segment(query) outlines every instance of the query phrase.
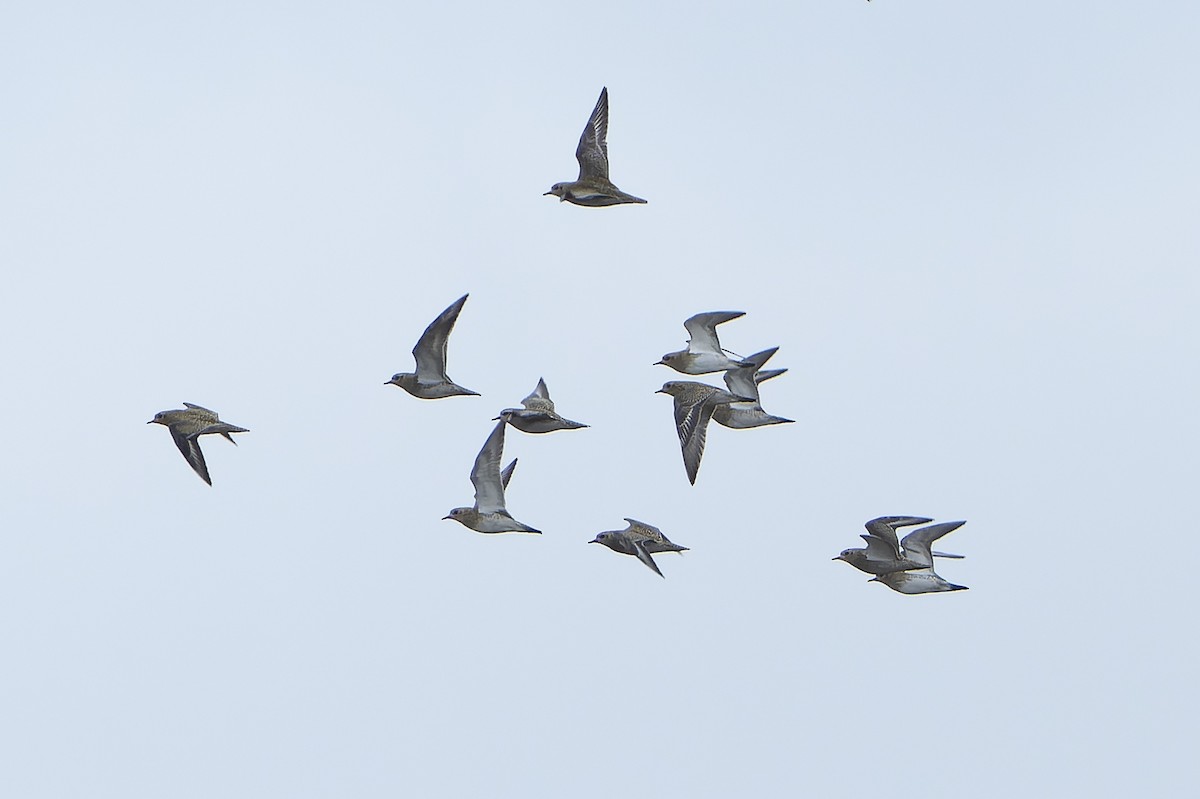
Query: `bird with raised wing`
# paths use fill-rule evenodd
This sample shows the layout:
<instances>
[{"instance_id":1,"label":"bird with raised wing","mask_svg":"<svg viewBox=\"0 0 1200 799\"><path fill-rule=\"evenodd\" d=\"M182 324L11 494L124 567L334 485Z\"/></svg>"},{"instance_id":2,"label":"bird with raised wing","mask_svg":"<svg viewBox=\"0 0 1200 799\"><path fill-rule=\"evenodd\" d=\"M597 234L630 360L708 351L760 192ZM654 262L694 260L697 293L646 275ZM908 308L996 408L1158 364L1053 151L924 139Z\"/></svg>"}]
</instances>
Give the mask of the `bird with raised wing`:
<instances>
[{"instance_id":1,"label":"bird with raised wing","mask_svg":"<svg viewBox=\"0 0 1200 799\"><path fill-rule=\"evenodd\" d=\"M864 527L870 532L861 536L866 543L866 547L843 550L834 560L841 560L867 573L878 575L899 571L923 568L926 564L917 557L909 556L909 543L919 547L922 540L928 538L930 529L939 537L961 526L964 522L945 523L951 526L937 525L917 531L905 537L903 542L898 541L896 528L924 524L933 520L925 517L889 516L869 520ZM960 559L960 555L931 551L929 556Z\"/></svg>"},{"instance_id":2,"label":"bird with raised wing","mask_svg":"<svg viewBox=\"0 0 1200 799\"><path fill-rule=\"evenodd\" d=\"M505 408L496 419L504 421L523 432L538 434L561 430L586 428L588 425L564 418L557 413L553 402L550 398L544 379L540 379L533 392L522 400L523 408Z\"/></svg>"},{"instance_id":3,"label":"bird with raised wing","mask_svg":"<svg viewBox=\"0 0 1200 799\"><path fill-rule=\"evenodd\" d=\"M761 367L775 354L777 347L748 356L746 360L752 365L740 367L726 371L724 379L730 392L739 396L754 397L752 402L736 402L718 406L713 412L713 421L726 427L737 429L744 429L793 422L794 420L772 415L764 411L761 405L758 386L760 382L783 373L787 370L773 370L760 380L759 376Z\"/></svg>"},{"instance_id":4,"label":"bird with raised wing","mask_svg":"<svg viewBox=\"0 0 1200 799\"><path fill-rule=\"evenodd\" d=\"M683 323L689 335L686 349L666 354L654 365L665 365L683 374L698 375L754 365L749 360L730 356L721 346L715 329L717 325L745 316L744 312L722 311L697 313Z\"/></svg>"},{"instance_id":5,"label":"bird with raised wing","mask_svg":"<svg viewBox=\"0 0 1200 799\"><path fill-rule=\"evenodd\" d=\"M896 561L905 561L914 564L918 567L883 572L872 578L871 582L879 582L900 593L907 594L918 594L967 590L966 586L950 583L934 572L933 557L937 555L956 558L961 556L934 553L931 548L933 542L964 525L966 521L952 521L923 527L905 536L901 541L899 550L885 544L888 553L893 555ZM864 536L868 541L868 547L876 546L870 539L881 542L885 539L869 536Z\"/></svg>"},{"instance_id":6,"label":"bird with raised wing","mask_svg":"<svg viewBox=\"0 0 1200 799\"><path fill-rule=\"evenodd\" d=\"M544 196L557 196L562 201L568 201L575 205L597 207L631 203L644 204L646 200L623 192L610 181L607 142L608 116L609 111L607 87L604 87L577 145L576 156L579 166L579 174L576 181L555 183Z\"/></svg>"},{"instance_id":7,"label":"bird with raised wing","mask_svg":"<svg viewBox=\"0 0 1200 799\"><path fill-rule=\"evenodd\" d=\"M415 397L423 399L438 399L461 395L480 396L477 392L464 388L449 379L446 372L448 338L469 295L464 295L446 309L427 327L412 351L416 364L416 371L412 373L396 373L384 384L391 384L402 388Z\"/></svg>"},{"instance_id":8,"label":"bird with raised wing","mask_svg":"<svg viewBox=\"0 0 1200 799\"><path fill-rule=\"evenodd\" d=\"M204 457L198 441L199 436L209 434L218 434L237 445L230 433L250 432L247 429L223 422L219 418L217 413L201 406L184 402L185 408L158 412L147 424L155 423L167 426L176 445L186 460L200 477L208 484L212 483Z\"/></svg>"},{"instance_id":9,"label":"bird with raised wing","mask_svg":"<svg viewBox=\"0 0 1200 799\"><path fill-rule=\"evenodd\" d=\"M505 491L516 464L516 459L501 473L500 464L503 455L505 422L500 421L495 427L477 456L470 475L475 491L475 502L473 507L460 507L452 509L443 519L452 519L475 531L482 533L521 532L536 533L542 532L516 520L508 513L505 504Z\"/></svg>"},{"instance_id":10,"label":"bird with raised wing","mask_svg":"<svg viewBox=\"0 0 1200 799\"><path fill-rule=\"evenodd\" d=\"M658 527L626 517L625 521L629 524L625 530L600 532L590 543L600 543L618 553L634 556L660 576L664 576L651 556L655 553L666 552L679 552L688 551L687 547L676 545L667 538Z\"/></svg>"},{"instance_id":11,"label":"bird with raised wing","mask_svg":"<svg viewBox=\"0 0 1200 799\"><path fill-rule=\"evenodd\" d=\"M673 396L675 421L686 471L690 482L694 485L705 446L706 430L715 408L723 404L751 400L707 384L691 381L669 381L657 392Z\"/></svg>"}]
</instances>

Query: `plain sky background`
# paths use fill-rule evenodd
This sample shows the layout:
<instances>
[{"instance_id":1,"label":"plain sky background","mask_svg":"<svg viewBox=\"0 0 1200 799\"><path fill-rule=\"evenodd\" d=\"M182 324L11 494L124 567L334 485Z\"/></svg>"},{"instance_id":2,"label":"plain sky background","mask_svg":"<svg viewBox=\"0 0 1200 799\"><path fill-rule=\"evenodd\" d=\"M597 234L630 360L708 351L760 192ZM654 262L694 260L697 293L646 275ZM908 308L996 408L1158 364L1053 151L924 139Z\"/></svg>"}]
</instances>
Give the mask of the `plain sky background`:
<instances>
[{"instance_id":1,"label":"plain sky background","mask_svg":"<svg viewBox=\"0 0 1200 799\"><path fill-rule=\"evenodd\" d=\"M1198 703L1194 531L1197 473L1200 10L1190 2L641 2L10 3L0 13L0 322L6 427L0 473L0 793L8 797L580 797L1182 795L1195 786ZM791 370L763 388L764 407L798 423L746 432L713 427L696 487L687 485L658 357L682 346L687 315L721 308L747 312L721 329L723 344L743 354L778 345L772 366ZM593 428L538 437L508 431L506 456L521 458L507 504L544 536L482 536L440 517L472 498L469 469L499 410L517 404L543 376L562 413ZM831 557L857 542L863 521L886 513L969 520L941 546L968 556L939 569L970 592L899 596ZM591 210L541 195L576 174L575 144L602 86L609 86L612 179L650 204ZM426 324L463 292L471 293L450 343L450 376L484 396L422 403L383 381L412 367L410 350ZM253 432L203 444L215 485L199 481L151 415L189 401ZM627 516L650 521L692 552L657 557L666 579L587 540Z\"/></svg>"}]
</instances>

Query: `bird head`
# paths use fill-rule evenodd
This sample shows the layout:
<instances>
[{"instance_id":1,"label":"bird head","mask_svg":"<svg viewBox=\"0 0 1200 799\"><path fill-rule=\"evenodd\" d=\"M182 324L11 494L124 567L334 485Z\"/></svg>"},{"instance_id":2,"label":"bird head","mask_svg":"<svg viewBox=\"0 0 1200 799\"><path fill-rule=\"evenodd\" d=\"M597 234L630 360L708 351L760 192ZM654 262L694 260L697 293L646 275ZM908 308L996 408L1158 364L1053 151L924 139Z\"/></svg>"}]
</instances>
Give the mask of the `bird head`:
<instances>
[{"instance_id":1,"label":"bird head","mask_svg":"<svg viewBox=\"0 0 1200 799\"><path fill-rule=\"evenodd\" d=\"M467 517L474 512L474 508L458 507L451 510L442 520L455 520L466 525Z\"/></svg>"}]
</instances>

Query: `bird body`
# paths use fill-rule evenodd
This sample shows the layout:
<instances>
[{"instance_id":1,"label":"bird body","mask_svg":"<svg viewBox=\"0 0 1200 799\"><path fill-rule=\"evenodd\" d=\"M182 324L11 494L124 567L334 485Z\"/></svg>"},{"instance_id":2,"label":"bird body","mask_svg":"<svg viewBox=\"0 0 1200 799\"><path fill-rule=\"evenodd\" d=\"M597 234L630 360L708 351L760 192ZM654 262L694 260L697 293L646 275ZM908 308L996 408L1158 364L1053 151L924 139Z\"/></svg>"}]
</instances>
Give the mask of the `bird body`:
<instances>
[{"instance_id":1,"label":"bird body","mask_svg":"<svg viewBox=\"0 0 1200 799\"><path fill-rule=\"evenodd\" d=\"M158 412L147 424L155 423L167 426L176 445L187 461L201 478L208 484L212 483L202 451L197 440L200 435L218 434L237 445L230 433L241 432L250 432L246 429L220 421L218 414L204 407L184 402L185 408Z\"/></svg>"},{"instance_id":2,"label":"bird body","mask_svg":"<svg viewBox=\"0 0 1200 799\"><path fill-rule=\"evenodd\" d=\"M964 525L965 521L944 522L919 528L897 541L896 528L923 524L933 520L923 517L890 516L873 519L865 524L869 534L861 536L867 544L866 548L845 550L836 557L865 572L876 575L869 582L879 582L900 593L913 595L918 594L967 590L966 586L956 585L945 580L933 570L934 556L957 558L961 556L932 551L933 542Z\"/></svg>"},{"instance_id":3,"label":"bird body","mask_svg":"<svg viewBox=\"0 0 1200 799\"><path fill-rule=\"evenodd\" d=\"M861 536L866 543L864 548L843 550L835 559L844 561L862 571L876 575L928 568L932 569L932 557L960 558L961 556L931 551L931 543L965 524L961 521L936 524L925 527L906 535L902 541L897 540L896 528L927 523L933 520L925 517L892 516L873 519L865 524L869 533Z\"/></svg>"},{"instance_id":4,"label":"bird body","mask_svg":"<svg viewBox=\"0 0 1200 799\"><path fill-rule=\"evenodd\" d=\"M724 377L728 390L735 395L754 398L752 402L735 402L718 406L714 409L713 420L719 424L734 429L746 429L777 424L792 423L791 419L772 415L764 411L760 403L758 384L762 381L758 378L761 368L774 354L778 348L772 348L749 356L746 360L750 365L727 370ZM777 376L787 370L774 370L762 380Z\"/></svg>"},{"instance_id":5,"label":"bird body","mask_svg":"<svg viewBox=\"0 0 1200 799\"><path fill-rule=\"evenodd\" d=\"M604 87L577 145L576 157L579 164L579 174L576 181L555 183L543 196L552 195L576 205L594 207L633 203L646 204L646 200L621 191L610 181L607 145L608 111L608 88Z\"/></svg>"},{"instance_id":6,"label":"bird body","mask_svg":"<svg viewBox=\"0 0 1200 799\"><path fill-rule=\"evenodd\" d=\"M503 454L505 422L501 420L495 427L477 456L471 472L471 480L475 488L475 503L473 507L460 507L452 509L443 519L452 519L475 531L483 533L523 532L538 533L542 532L514 519L506 509L504 493L516 464L515 460L501 472L500 463Z\"/></svg>"},{"instance_id":7,"label":"bird body","mask_svg":"<svg viewBox=\"0 0 1200 799\"><path fill-rule=\"evenodd\" d=\"M590 543L600 543L618 553L634 556L660 576L664 576L652 557L653 553L668 552L683 552L689 549L672 543L657 527L629 518L625 518L628 524L626 529L618 531L607 531L599 533Z\"/></svg>"},{"instance_id":8,"label":"bird body","mask_svg":"<svg viewBox=\"0 0 1200 799\"><path fill-rule=\"evenodd\" d=\"M715 330L716 326L743 316L745 312L716 311L696 314L686 320L683 325L690 335L685 350L665 354L656 365L665 365L683 374L700 375L754 365L750 361L739 358L732 358L722 349Z\"/></svg>"},{"instance_id":9,"label":"bird body","mask_svg":"<svg viewBox=\"0 0 1200 799\"><path fill-rule=\"evenodd\" d=\"M448 307L427 327L412 351L416 364L416 371L412 373L395 373L386 384L396 385L415 397L422 399L438 399L462 395L478 396L477 392L464 388L449 379L446 372L448 338L469 295L464 295Z\"/></svg>"},{"instance_id":10,"label":"bird body","mask_svg":"<svg viewBox=\"0 0 1200 799\"><path fill-rule=\"evenodd\" d=\"M543 379L539 379L539 383L531 394L522 400L523 408L509 408L502 410L496 419L504 421L523 432L537 434L553 432L560 430L585 428L589 425L566 419L558 414Z\"/></svg>"},{"instance_id":11,"label":"bird body","mask_svg":"<svg viewBox=\"0 0 1200 799\"><path fill-rule=\"evenodd\" d=\"M715 408L720 405L748 399L707 384L691 381L668 381L657 393L664 393L673 396L676 427L681 446L686 471L690 482L695 483L705 444L707 426Z\"/></svg>"},{"instance_id":12,"label":"bird body","mask_svg":"<svg viewBox=\"0 0 1200 799\"><path fill-rule=\"evenodd\" d=\"M968 590L967 586L958 585L948 582L935 573L931 568L891 572L874 577L869 582L879 582L900 593L912 595L919 594Z\"/></svg>"}]
</instances>

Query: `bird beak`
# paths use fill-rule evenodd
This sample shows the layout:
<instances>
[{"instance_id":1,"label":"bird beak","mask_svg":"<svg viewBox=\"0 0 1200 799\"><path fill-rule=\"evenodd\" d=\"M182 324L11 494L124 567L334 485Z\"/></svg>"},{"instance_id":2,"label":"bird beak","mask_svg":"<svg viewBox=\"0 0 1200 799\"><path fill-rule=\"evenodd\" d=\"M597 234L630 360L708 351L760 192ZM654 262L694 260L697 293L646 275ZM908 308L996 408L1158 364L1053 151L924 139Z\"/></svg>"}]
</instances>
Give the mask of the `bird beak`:
<instances>
[{"instance_id":1,"label":"bird beak","mask_svg":"<svg viewBox=\"0 0 1200 799\"><path fill-rule=\"evenodd\" d=\"M667 393L665 390L661 389L657 390L653 393L662 393L666 394Z\"/></svg>"},{"instance_id":2,"label":"bird beak","mask_svg":"<svg viewBox=\"0 0 1200 799\"><path fill-rule=\"evenodd\" d=\"M662 360L658 361L651 365L666 365L664 361Z\"/></svg>"},{"instance_id":3,"label":"bird beak","mask_svg":"<svg viewBox=\"0 0 1200 799\"><path fill-rule=\"evenodd\" d=\"M599 539L594 539L588 542L589 543L600 543Z\"/></svg>"},{"instance_id":4,"label":"bird beak","mask_svg":"<svg viewBox=\"0 0 1200 799\"><path fill-rule=\"evenodd\" d=\"M553 192L552 191L548 191L543 194L543 196L553 196Z\"/></svg>"},{"instance_id":5,"label":"bird beak","mask_svg":"<svg viewBox=\"0 0 1200 799\"><path fill-rule=\"evenodd\" d=\"M493 417L492 420L499 420L502 418L499 416L495 417Z\"/></svg>"},{"instance_id":6,"label":"bird beak","mask_svg":"<svg viewBox=\"0 0 1200 799\"><path fill-rule=\"evenodd\" d=\"M442 517L442 520L447 520L451 519L451 516L447 515L447 516Z\"/></svg>"}]
</instances>

